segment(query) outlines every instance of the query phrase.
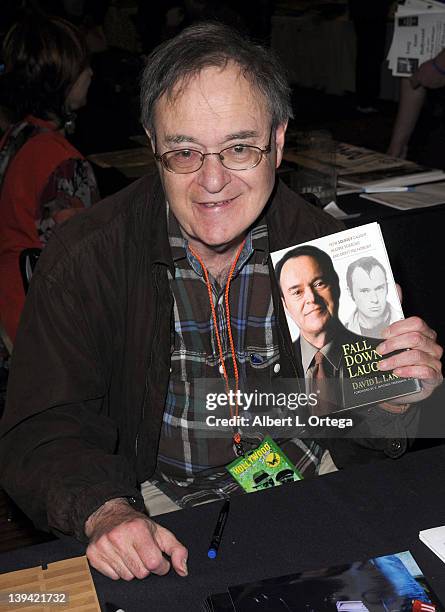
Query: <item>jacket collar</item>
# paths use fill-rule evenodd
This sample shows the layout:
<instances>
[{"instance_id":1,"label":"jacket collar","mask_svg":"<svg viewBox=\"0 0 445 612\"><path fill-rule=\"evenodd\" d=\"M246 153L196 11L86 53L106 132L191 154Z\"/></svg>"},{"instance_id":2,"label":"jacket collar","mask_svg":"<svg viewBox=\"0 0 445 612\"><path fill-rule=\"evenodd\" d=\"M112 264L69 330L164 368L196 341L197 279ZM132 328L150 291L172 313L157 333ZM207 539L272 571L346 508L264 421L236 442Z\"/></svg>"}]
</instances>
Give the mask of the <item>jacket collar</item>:
<instances>
[{"instance_id":1,"label":"jacket collar","mask_svg":"<svg viewBox=\"0 0 445 612\"><path fill-rule=\"evenodd\" d=\"M163 265L168 267L174 277L174 264L168 238L167 211L166 200L165 194L157 171L156 174L152 179L152 183L147 190L147 194L145 206L150 207L152 212L148 230L149 235L148 240L152 254L152 260L154 265Z\"/></svg>"}]
</instances>

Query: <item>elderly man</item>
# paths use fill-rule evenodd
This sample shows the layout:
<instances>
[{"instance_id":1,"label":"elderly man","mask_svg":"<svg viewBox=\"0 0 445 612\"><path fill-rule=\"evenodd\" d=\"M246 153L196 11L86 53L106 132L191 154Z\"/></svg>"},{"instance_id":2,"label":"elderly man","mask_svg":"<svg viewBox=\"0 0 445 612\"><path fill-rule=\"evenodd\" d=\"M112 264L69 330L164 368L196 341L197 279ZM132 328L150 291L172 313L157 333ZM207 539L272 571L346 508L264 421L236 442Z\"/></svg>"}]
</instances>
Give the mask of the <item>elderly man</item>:
<instances>
[{"instance_id":1,"label":"elderly man","mask_svg":"<svg viewBox=\"0 0 445 612\"><path fill-rule=\"evenodd\" d=\"M365 335L375 338L381 338L384 330L391 324L403 318L402 313L394 308L387 300L388 288L385 267L374 257L370 256L357 259L349 265L346 274L346 279L349 292L356 305L356 309L346 323L346 327L357 334Z\"/></svg>"},{"instance_id":2,"label":"elderly man","mask_svg":"<svg viewBox=\"0 0 445 612\"><path fill-rule=\"evenodd\" d=\"M142 119L157 159L160 178L145 177L57 231L35 274L16 343L2 443L2 484L40 527L73 534L89 542L87 556L94 567L115 580L167 573L171 563L178 574L187 575L187 550L175 537L144 514L144 499L150 515L162 512L224 496L234 489L223 468L244 448L238 431L216 444L198 435L201 424L194 413L194 378L236 379L241 387L251 379L271 380L296 375L292 347L268 253L340 229L338 224L275 181L275 171L281 162L287 121L290 115L289 90L278 64L262 49L223 26L202 24L189 28L154 52L148 61L142 81ZM401 322L389 330L380 351L419 346L418 350L390 360L386 367L396 367L404 375L440 381L440 351L433 331L418 318ZM313 445L301 442L286 450L296 464L310 472L319 454ZM374 453L387 453L387 439Z\"/></svg>"}]
</instances>

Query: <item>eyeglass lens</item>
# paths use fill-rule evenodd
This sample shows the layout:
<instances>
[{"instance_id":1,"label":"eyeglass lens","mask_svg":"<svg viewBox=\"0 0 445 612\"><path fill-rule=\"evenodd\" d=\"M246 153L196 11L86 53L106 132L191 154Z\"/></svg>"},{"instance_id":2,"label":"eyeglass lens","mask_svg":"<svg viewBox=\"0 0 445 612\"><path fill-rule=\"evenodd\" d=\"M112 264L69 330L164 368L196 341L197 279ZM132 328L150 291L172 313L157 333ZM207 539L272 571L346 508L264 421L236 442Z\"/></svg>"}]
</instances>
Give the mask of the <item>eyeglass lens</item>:
<instances>
[{"instance_id":1,"label":"eyeglass lens","mask_svg":"<svg viewBox=\"0 0 445 612\"><path fill-rule=\"evenodd\" d=\"M248 169L256 165L260 160L262 153L261 149L248 145L234 145L223 150L219 153L211 154L212 155L219 155L222 164L228 169L239 170ZM194 171L199 169L203 163L205 156L210 154L202 154L201 152L190 149L182 149L184 150L173 151L166 153L162 157L169 169L177 173Z\"/></svg>"}]
</instances>

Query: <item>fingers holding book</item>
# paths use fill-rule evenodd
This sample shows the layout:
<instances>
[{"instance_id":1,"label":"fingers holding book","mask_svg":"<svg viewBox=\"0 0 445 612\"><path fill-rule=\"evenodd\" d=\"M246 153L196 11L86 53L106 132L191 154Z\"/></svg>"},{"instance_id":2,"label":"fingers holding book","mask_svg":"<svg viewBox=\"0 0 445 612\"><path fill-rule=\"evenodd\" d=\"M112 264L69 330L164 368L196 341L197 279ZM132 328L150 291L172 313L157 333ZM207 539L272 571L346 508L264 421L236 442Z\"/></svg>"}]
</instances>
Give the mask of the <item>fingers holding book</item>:
<instances>
[{"instance_id":1,"label":"fingers holding book","mask_svg":"<svg viewBox=\"0 0 445 612\"><path fill-rule=\"evenodd\" d=\"M411 317L391 324L383 334L385 340L376 347L377 352L385 357L379 364L379 369L383 371L390 370L397 376L419 379L422 385L422 392L413 396L413 401L420 401L429 396L436 387L440 385L443 379L441 359L444 349L436 342L437 334L419 317ZM402 351L394 355L393 351Z\"/></svg>"}]
</instances>

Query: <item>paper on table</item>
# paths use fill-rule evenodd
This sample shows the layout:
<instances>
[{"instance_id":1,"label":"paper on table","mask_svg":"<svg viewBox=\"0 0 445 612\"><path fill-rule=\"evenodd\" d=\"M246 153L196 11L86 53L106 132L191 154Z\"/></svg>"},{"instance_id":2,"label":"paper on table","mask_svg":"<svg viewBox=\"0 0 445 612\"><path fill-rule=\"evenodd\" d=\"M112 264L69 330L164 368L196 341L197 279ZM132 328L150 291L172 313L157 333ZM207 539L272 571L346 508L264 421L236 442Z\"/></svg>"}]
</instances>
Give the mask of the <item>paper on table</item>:
<instances>
[{"instance_id":1,"label":"paper on table","mask_svg":"<svg viewBox=\"0 0 445 612\"><path fill-rule=\"evenodd\" d=\"M85 556L81 556L49 564L45 570L40 566L11 572L0 575L0 610L10 610L40 612L53 612L57 610L65 611L100 612L100 607L87 560ZM33 597L33 601L29 599L20 603L10 603L10 594L28 594ZM65 594L67 603L56 603L56 598L52 603L49 599L50 594L61 594Z\"/></svg>"},{"instance_id":2,"label":"paper on table","mask_svg":"<svg viewBox=\"0 0 445 612\"><path fill-rule=\"evenodd\" d=\"M339 208L337 204L333 201L330 202L322 209L326 212L337 219L347 219L354 218L360 216L360 213L349 214Z\"/></svg>"},{"instance_id":3,"label":"paper on table","mask_svg":"<svg viewBox=\"0 0 445 612\"><path fill-rule=\"evenodd\" d=\"M441 527L432 528L425 530L419 531L419 539L425 544L445 563L445 526L439 526Z\"/></svg>"},{"instance_id":4,"label":"paper on table","mask_svg":"<svg viewBox=\"0 0 445 612\"><path fill-rule=\"evenodd\" d=\"M284 153L285 160L299 165L305 167L323 171L324 166L333 164L339 177L354 172L368 172L397 167L415 167L414 163L409 161L394 157L362 147L338 141L334 141L335 149L335 154L334 161L332 161L332 153L320 151L311 154L307 152L303 152L294 145L290 144L286 146Z\"/></svg>"},{"instance_id":5,"label":"paper on table","mask_svg":"<svg viewBox=\"0 0 445 612\"><path fill-rule=\"evenodd\" d=\"M445 203L445 182L440 182L416 186L414 191L410 192L390 193L360 194L360 197L394 208L401 210L406 210L420 208L425 208Z\"/></svg>"},{"instance_id":6,"label":"paper on table","mask_svg":"<svg viewBox=\"0 0 445 612\"><path fill-rule=\"evenodd\" d=\"M339 601L336 603L337 611L340 612L369 612L368 608L364 605L362 601Z\"/></svg>"}]
</instances>

